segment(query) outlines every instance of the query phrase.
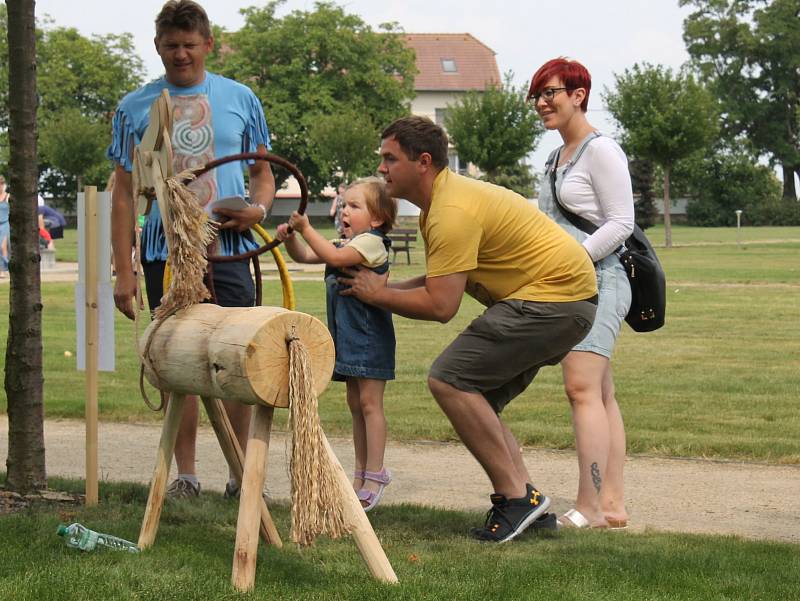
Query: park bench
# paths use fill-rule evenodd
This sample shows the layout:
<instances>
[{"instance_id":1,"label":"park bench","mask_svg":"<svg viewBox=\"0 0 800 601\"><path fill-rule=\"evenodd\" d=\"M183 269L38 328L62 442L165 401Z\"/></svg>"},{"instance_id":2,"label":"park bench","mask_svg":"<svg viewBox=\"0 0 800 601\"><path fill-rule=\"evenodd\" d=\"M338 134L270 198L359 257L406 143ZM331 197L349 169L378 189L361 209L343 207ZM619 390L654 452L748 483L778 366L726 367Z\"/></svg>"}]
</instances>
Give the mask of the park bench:
<instances>
[{"instance_id":1,"label":"park bench","mask_svg":"<svg viewBox=\"0 0 800 601\"><path fill-rule=\"evenodd\" d=\"M407 257L407 264L410 264L410 251L417 239L417 229L408 229L398 228L391 231L388 236L392 243L391 248L393 255L392 263L396 262L396 257L398 252L405 252Z\"/></svg>"}]
</instances>

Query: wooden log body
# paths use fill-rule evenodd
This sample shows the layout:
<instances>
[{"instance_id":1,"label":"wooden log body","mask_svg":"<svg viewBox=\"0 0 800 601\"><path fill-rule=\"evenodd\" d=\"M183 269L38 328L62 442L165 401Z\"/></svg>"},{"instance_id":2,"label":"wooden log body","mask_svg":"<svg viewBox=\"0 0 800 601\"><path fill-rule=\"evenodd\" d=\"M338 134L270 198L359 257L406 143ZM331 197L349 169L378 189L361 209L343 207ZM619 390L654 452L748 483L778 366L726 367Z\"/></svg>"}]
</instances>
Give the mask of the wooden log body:
<instances>
[{"instance_id":1,"label":"wooden log body","mask_svg":"<svg viewBox=\"0 0 800 601\"><path fill-rule=\"evenodd\" d=\"M308 350L315 394L320 395L328 385L333 371L335 355L333 342L326 326L310 315L277 307L228 308L210 304L199 304L180 311L164 320L150 324L139 342L140 351L144 353L148 340L152 337L145 361L145 374L149 382L161 390L277 407L288 407L289 357L286 341L291 336L299 337Z\"/></svg>"}]
</instances>

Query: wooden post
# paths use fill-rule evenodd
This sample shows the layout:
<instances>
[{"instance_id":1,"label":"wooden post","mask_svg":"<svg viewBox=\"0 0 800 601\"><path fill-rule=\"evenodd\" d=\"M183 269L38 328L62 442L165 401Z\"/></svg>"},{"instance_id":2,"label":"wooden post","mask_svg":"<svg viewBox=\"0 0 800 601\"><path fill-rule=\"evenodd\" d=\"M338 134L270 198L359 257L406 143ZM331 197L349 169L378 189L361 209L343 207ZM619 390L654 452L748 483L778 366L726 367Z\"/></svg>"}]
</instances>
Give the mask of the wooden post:
<instances>
[{"instance_id":1,"label":"wooden post","mask_svg":"<svg viewBox=\"0 0 800 601\"><path fill-rule=\"evenodd\" d=\"M139 548L143 550L151 546L154 542L158 527L165 494L178 431L185 403L186 396L181 394L171 394L168 402L162 428L155 466L151 482L147 505L143 520L138 543Z\"/></svg>"},{"instance_id":2,"label":"wooden post","mask_svg":"<svg viewBox=\"0 0 800 601\"><path fill-rule=\"evenodd\" d=\"M210 422L215 432L221 448L229 466L241 488L243 476L244 455L222 404L220 400L207 397L201 397ZM267 544L271 544L278 548L282 548L282 541L262 495L260 511L261 515L260 532L262 538Z\"/></svg>"},{"instance_id":3,"label":"wooden post","mask_svg":"<svg viewBox=\"0 0 800 601\"><path fill-rule=\"evenodd\" d=\"M341 490L345 513L357 546L373 577L381 581L389 583L397 583L398 579L368 519L348 477L331 447L323 432L322 436L326 451L329 457Z\"/></svg>"},{"instance_id":4,"label":"wooden post","mask_svg":"<svg viewBox=\"0 0 800 601\"><path fill-rule=\"evenodd\" d=\"M85 486L85 502L87 506L97 505L98 501L98 357L99 327L97 234L98 230L97 197L97 187L88 185L84 191L84 216L85 220L84 259L86 271L85 292L85 367L86 389L85 419L86 435L85 466L86 471Z\"/></svg>"},{"instance_id":5,"label":"wooden post","mask_svg":"<svg viewBox=\"0 0 800 601\"><path fill-rule=\"evenodd\" d=\"M232 572L232 585L241 592L250 592L254 588L258 540L258 534L260 518L260 508L265 477L268 447L274 408L270 406L255 405L255 413L251 423L241 487L238 520Z\"/></svg>"}]
</instances>

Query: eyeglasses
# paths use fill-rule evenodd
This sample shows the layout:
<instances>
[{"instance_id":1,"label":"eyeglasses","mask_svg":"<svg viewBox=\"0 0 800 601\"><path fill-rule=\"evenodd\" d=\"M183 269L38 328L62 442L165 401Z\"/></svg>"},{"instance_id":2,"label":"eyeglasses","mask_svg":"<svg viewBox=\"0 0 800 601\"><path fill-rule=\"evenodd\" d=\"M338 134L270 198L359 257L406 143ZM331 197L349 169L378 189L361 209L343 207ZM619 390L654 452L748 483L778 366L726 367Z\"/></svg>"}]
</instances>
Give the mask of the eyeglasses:
<instances>
[{"instance_id":1,"label":"eyeglasses","mask_svg":"<svg viewBox=\"0 0 800 601\"><path fill-rule=\"evenodd\" d=\"M553 100L556 94L561 91L566 91L571 89L564 87L556 87L554 88L547 88L538 93L535 93L530 96L528 100L528 103L535 106L538 102L540 98L544 98L547 103L552 103Z\"/></svg>"}]
</instances>

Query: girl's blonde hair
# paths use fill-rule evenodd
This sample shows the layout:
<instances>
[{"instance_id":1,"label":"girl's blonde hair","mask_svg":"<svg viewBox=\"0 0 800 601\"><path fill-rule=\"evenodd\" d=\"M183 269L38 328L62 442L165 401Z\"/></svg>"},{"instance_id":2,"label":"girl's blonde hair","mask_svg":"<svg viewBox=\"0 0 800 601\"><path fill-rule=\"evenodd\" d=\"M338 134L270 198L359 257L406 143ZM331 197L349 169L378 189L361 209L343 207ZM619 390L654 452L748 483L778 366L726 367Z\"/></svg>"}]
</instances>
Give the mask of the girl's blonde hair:
<instances>
[{"instance_id":1,"label":"girl's blonde hair","mask_svg":"<svg viewBox=\"0 0 800 601\"><path fill-rule=\"evenodd\" d=\"M374 219L382 222L378 229L384 233L388 233L393 228L397 215L397 200L389 196L386 190L385 182L381 178L375 177L367 177L356 180L348 186L345 191L357 187L362 186L366 189L364 194L370 216Z\"/></svg>"}]
</instances>

